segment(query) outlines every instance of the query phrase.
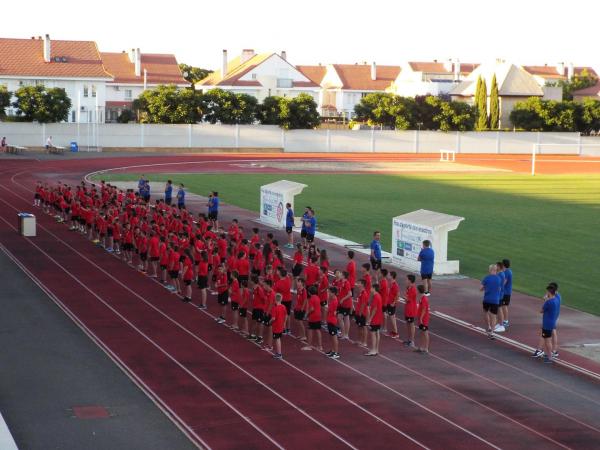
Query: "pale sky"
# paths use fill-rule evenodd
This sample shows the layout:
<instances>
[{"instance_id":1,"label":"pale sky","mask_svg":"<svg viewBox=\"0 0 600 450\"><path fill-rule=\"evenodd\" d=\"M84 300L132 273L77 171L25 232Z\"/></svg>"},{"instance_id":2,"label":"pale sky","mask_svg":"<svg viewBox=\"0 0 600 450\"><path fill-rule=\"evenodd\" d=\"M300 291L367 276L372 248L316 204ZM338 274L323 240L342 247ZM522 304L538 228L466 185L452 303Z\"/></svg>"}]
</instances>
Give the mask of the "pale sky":
<instances>
[{"instance_id":1,"label":"pale sky","mask_svg":"<svg viewBox=\"0 0 600 450\"><path fill-rule=\"evenodd\" d=\"M281 0L169 1L107 0L86 3L62 0L34 0L25 3L6 1L2 4L0 37L26 38L48 34L54 39L96 41L101 51L119 51L138 46L143 53L174 53L180 62L213 69L220 67L222 49L228 49L230 58L240 53L242 48L251 48L260 53L286 51L291 64L376 62L380 64L399 64L403 61L458 58L463 62L481 62L501 58L521 64L554 64L560 61L600 68L598 19L600 12L600 2L593 0L495 0L342 0Z\"/></svg>"}]
</instances>

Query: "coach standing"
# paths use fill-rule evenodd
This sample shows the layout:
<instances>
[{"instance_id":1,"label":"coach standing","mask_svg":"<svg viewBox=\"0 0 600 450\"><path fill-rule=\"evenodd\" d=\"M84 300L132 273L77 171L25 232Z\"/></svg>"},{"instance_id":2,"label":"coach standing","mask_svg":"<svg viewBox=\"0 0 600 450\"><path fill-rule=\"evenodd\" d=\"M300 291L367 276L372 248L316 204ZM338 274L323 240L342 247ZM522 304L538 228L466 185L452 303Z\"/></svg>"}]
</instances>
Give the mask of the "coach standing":
<instances>
[{"instance_id":1,"label":"coach standing","mask_svg":"<svg viewBox=\"0 0 600 450\"><path fill-rule=\"evenodd\" d=\"M209 194L209 199L207 204L208 208L208 218L212 225L215 232L219 229L218 222L219 203L220 203L217 191L214 191Z\"/></svg>"},{"instance_id":2,"label":"coach standing","mask_svg":"<svg viewBox=\"0 0 600 450\"><path fill-rule=\"evenodd\" d=\"M484 292L483 302L484 322L487 328L488 337L493 340L494 338L494 329L496 324L498 311L500 300L500 292L502 285L501 279L497 274L497 264L490 264L488 271L488 275L482 279L480 290Z\"/></svg>"},{"instance_id":3,"label":"coach standing","mask_svg":"<svg viewBox=\"0 0 600 450\"><path fill-rule=\"evenodd\" d=\"M381 245L380 240L381 234L378 230L373 233L373 239L370 245L371 252L370 256L370 260L371 264L376 280L379 280L379 275L381 268L382 260Z\"/></svg>"},{"instance_id":4,"label":"coach standing","mask_svg":"<svg viewBox=\"0 0 600 450\"><path fill-rule=\"evenodd\" d=\"M418 256L418 261L421 261L421 266L420 271L423 282L425 289L424 295L429 296L431 291L432 283L432 277L434 269L434 263L435 255L434 251L431 247L431 242L428 240L424 240L422 244L422 248Z\"/></svg>"}]
</instances>

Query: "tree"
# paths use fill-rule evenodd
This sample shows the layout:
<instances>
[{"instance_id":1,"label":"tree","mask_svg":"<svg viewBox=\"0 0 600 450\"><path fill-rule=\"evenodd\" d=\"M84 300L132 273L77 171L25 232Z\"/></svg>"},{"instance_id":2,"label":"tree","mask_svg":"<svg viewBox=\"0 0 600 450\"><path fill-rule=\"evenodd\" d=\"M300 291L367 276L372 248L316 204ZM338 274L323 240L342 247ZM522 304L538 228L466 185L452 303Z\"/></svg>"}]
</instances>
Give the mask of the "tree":
<instances>
[{"instance_id":1,"label":"tree","mask_svg":"<svg viewBox=\"0 0 600 450\"><path fill-rule=\"evenodd\" d=\"M357 120L365 121L372 126L383 126L391 128L408 129L415 126L414 113L416 109L416 104L414 99L410 98L401 97L388 93L372 93L363 97L359 103L355 106L355 112Z\"/></svg>"},{"instance_id":2,"label":"tree","mask_svg":"<svg viewBox=\"0 0 600 450\"><path fill-rule=\"evenodd\" d=\"M600 130L600 101L587 98L580 104L576 104L577 108L577 130L586 134L588 134L592 131L596 131Z\"/></svg>"},{"instance_id":3,"label":"tree","mask_svg":"<svg viewBox=\"0 0 600 450\"><path fill-rule=\"evenodd\" d=\"M180 90L174 85L160 85L155 88L144 91L134 102L134 109L139 110L140 122L145 123L159 123L170 124L195 123L202 119L201 94L193 90L187 89Z\"/></svg>"},{"instance_id":4,"label":"tree","mask_svg":"<svg viewBox=\"0 0 600 450\"><path fill-rule=\"evenodd\" d=\"M27 86L19 88L15 93L16 101L12 104L17 110L17 114L23 121L37 121L41 123L56 122L66 121L72 104L70 99L63 88L50 88L47 91L43 85L37 85L35 86Z\"/></svg>"},{"instance_id":5,"label":"tree","mask_svg":"<svg viewBox=\"0 0 600 450\"><path fill-rule=\"evenodd\" d=\"M285 129L313 129L320 125L320 116L317 109L317 105L312 96L306 93L302 93L292 99L284 98L279 103L281 108L280 117L280 126Z\"/></svg>"},{"instance_id":6,"label":"tree","mask_svg":"<svg viewBox=\"0 0 600 450\"><path fill-rule=\"evenodd\" d=\"M438 97L428 96L425 100L430 107L432 112L431 121L434 125L433 129L444 131L472 131L477 117L477 108L464 102L448 101L444 100Z\"/></svg>"},{"instance_id":7,"label":"tree","mask_svg":"<svg viewBox=\"0 0 600 450\"><path fill-rule=\"evenodd\" d=\"M478 95L476 98L476 103L478 112L478 116L476 128L478 131L487 130L488 128L487 102L487 87L485 79L480 76L481 82L479 86Z\"/></svg>"},{"instance_id":8,"label":"tree","mask_svg":"<svg viewBox=\"0 0 600 450\"><path fill-rule=\"evenodd\" d=\"M10 106L10 102L12 95L12 93L8 91L6 87L4 85L0 85L0 118L4 118L6 115L6 108Z\"/></svg>"},{"instance_id":9,"label":"tree","mask_svg":"<svg viewBox=\"0 0 600 450\"><path fill-rule=\"evenodd\" d=\"M204 94L203 102L205 110L204 119L213 124L217 123L228 124L250 124L255 122L257 118L258 104L256 98L247 94L237 94L219 89L213 89Z\"/></svg>"},{"instance_id":10,"label":"tree","mask_svg":"<svg viewBox=\"0 0 600 450\"><path fill-rule=\"evenodd\" d=\"M135 120L135 115L133 111L128 109L124 109L118 117L117 120L118 123L128 123Z\"/></svg>"},{"instance_id":11,"label":"tree","mask_svg":"<svg viewBox=\"0 0 600 450\"><path fill-rule=\"evenodd\" d=\"M281 111L281 107L280 104L282 97L273 96L269 96L264 99L262 104L258 106L257 118L261 124L268 125L280 125L281 121L280 115Z\"/></svg>"},{"instance_id":12,"label":"tree","mask_svg":"<svg viewBox=\"0 0 600 450\"><path fill-rule=\"evenodd\" d=\"M214 71L207 69L205 69L181 63L179 67L183 76L186 81L190 82L192 90L194 88L194 84L199 81L205 78Z\"/></svg>"},{"instance_id":13,"label":"tree","mask_svg":"<svg viewBox=\"0 0 600 450\"><path fill-rule=\"evenodd\" d=\"M499 129L500 121L500 114L499 95L497 82L495 73L492 79L491 85L490 100L490 106L489 125L490 129L495 130Z\"/></svg>"}]
</instances>

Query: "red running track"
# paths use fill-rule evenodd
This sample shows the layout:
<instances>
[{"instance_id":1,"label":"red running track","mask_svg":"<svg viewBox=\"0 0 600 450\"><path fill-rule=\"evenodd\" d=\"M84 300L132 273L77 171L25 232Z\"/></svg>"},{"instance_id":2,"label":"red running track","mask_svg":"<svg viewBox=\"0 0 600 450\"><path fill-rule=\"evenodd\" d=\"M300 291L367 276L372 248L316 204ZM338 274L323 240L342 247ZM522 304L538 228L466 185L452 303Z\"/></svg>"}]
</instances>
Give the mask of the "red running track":
<instances>
[{"instance_id":1,"label":"red running track","mask_svg":"<svg viewBox=\"0 0 600 450\"><path fill-rule=\"evenodd\" d=\"M434 351L429 358L407 351L396 341L383 337L381 357L364 358L362 349L348 342L341 343L342 359L333 362L317 352L300 352L300 343L292 338L284 338L285 361L273 361L269 354L213 320L214 301L207 313L181 301L153 281L42 214L38 214L38 237L31 239L16 236L15 212L30 209L31 190L37 177L79 179L83 174L99 168L132 164L139 162L104 158L62 162L12 162L4 167L0 187L0 243L52 296L184 431L198 446L212 448L303 448L323 445L334 448L530 448L541 445L551 448L593 448L600 438L600 391L596 382L559 367L543 367L500 343L490 344L486 339L449 323L435 322ZM177 157L151 159L155 161L174 161Z\"/></svg>"}]
</instances>

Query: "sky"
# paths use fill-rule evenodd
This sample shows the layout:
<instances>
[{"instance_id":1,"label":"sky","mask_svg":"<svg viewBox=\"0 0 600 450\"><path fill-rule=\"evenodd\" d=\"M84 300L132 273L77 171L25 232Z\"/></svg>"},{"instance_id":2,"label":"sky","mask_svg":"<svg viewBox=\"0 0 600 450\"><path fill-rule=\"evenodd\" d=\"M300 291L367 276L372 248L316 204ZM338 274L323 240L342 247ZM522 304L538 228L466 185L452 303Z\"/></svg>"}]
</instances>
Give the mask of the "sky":
<instances>
[{"instance_id":1,"label":"sky","mask_svg":"<svg viewBox=\"0 0 600 450\"><path fill-rule=\"evenodd\" d=\"M259 0L195 1L181 0L175 3L131 0L107 0L85 3L62 0L30 0L25 10L20 2L3 2L0 37L25 38L49 34L51 39L96 41L101 51L120 51L138 46L142 53L174 53L180 62L211 69L220 68L222 50L227 49L231 59L247 47L261 53L286 51L291 64L313 64L371 62L398 65L403 61L425 61L457 58L463 62L485 62L500 58L520 64L554 64L561 62L591 66L600 72L599 36L597 22L600 11L600 2L593 0L571 0L567 2L554 0L418 0L343 0ZM37 12L25 17L26 11Z\"/></svg>"}]
</instances>

